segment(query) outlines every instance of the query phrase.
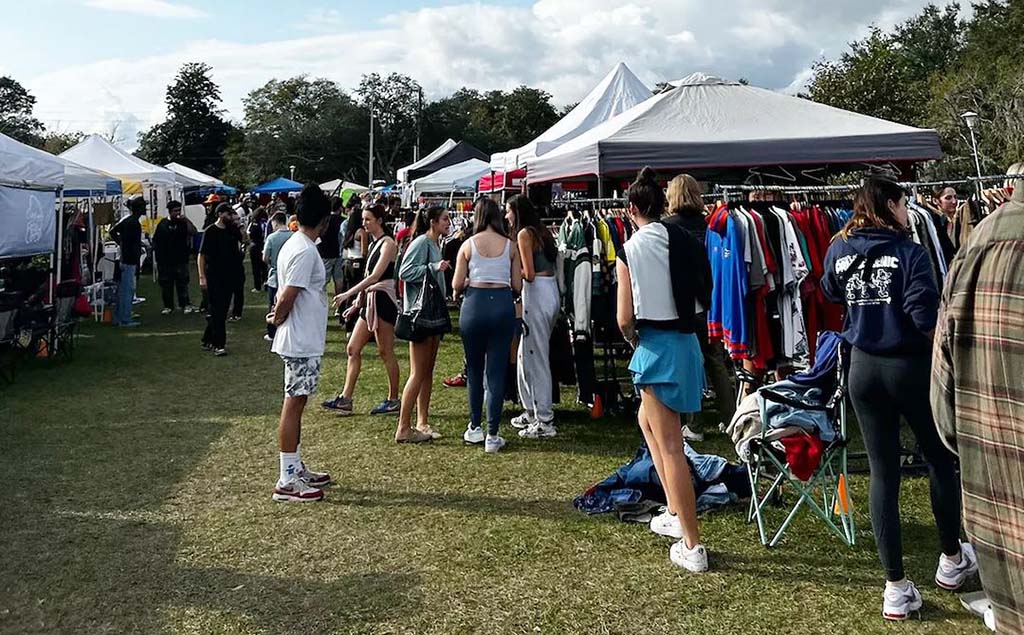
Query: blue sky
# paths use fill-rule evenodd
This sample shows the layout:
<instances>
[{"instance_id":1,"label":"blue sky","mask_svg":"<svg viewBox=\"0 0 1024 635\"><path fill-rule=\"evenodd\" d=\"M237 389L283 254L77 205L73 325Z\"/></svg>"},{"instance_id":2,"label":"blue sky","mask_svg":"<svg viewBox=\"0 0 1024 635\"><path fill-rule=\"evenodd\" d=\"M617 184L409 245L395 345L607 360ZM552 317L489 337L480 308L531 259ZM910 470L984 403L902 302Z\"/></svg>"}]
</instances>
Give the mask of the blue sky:
<instances>
[{"instance_id":1,"label":"blue sky","mask_svg":"<svg viewBox=\"0 0 1024 635\"><path fill-rule=\"evenodd\" d=\"M109 132L116 126L125 146L132 147L137 131L162 120L164 91L182 63L201 60L212 65L230 117L241 120L243 96L270 80L303 74L331 79L350 90L366 72L400 72L416 78L432 98L466 86L481 89L510 89L523 83L549 91L558 105L580 99L618 62L624 62L649 86L700 71L731 78L743 77L763 87L794 92L806 82L811 64L825 56L834 57L875 23L886 27L920 10L927 0L535 0L206 0L4 0L4 19L0 24L0 74L13 75L38 97L36 115L52 129L63 131Z\"/></svg>"}]
</instances>

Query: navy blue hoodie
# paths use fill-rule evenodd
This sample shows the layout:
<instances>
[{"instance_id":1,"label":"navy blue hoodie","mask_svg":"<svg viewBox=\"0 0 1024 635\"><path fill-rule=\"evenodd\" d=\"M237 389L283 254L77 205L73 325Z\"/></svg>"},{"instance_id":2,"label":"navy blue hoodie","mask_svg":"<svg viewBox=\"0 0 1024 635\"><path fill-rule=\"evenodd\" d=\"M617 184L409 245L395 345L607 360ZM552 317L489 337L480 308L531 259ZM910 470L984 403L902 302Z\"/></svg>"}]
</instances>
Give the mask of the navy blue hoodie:
<instances>
[{"instance_id":1,"label":"navy blue hoodie","mask_svg":"<svg viewBox=\"0 0 1024 635\"><path fill-rule=\"evenodd\" d=\"M851 233L846 240L837 235L826 254L822 284L825 295L831 301L845 306L847 315L842 336L845 341L868 353L884 355L916 355L929 353L933 345L928 335L936 327L939 295L928 252L907 236L888 229L861 229ZM865 276L865 267L870 267L870 273Z\"/></svg>"}]
</instances>

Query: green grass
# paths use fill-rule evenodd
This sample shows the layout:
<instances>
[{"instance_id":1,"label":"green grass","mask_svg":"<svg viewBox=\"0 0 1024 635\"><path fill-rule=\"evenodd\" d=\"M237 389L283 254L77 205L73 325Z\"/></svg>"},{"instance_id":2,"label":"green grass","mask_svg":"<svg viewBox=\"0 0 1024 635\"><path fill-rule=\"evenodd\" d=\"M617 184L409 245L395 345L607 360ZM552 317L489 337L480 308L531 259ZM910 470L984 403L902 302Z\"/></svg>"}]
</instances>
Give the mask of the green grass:
<instances>
[{"instance_id":1,"label":"green grass","mask_svg":"<svg viewBox=\"0 0 1024 635\"><path fill-rule=\"evenodd\" d=\"M73 363L29 362L13 386L0 387L0 475L7 486L0 517L0 632L5 633L718 633L982 633L984 627L961 609L956 598L931 584L938 548L924 479L906 480L902 496L907 568L926 596L922 620L891 627L879 618L882 579L867 516L866 480L858 476L851 484L859 525L857 547L847 548L804 513L777 549L762 548L741 507L704 516L701 529L712 556L712 573L689 576L668 563L669 541L609 516L588 517L572 509L571 498L630 458L641 438L633 421L613 418L593 421L581 410L563 405L558 412L559 437L544 442L511 439L508 451L493 457L460 442L467 415L464 391L441 388L439 379L461 368L461 348L456 337L445 341L438 364L432 421L446 438L429 446L399 446L392 443L394 419L360 416L341 420L313 406L304 420L304 457L315 469L329 470L336 481L323 504L285 505L269 501L278 463L275 432L282 391L282 367L261 339L264 295L248 294L244 321L229 326L229 357L216 359L198 349L203 320L197 316L160 316L157 289L144 282L143 328L127 331L84 321ZM385 394L384 370L370 347L356 398L357 411L365 412ZM339 390L344 366L343 333L332 325L320 396ZM729 443L719 435L702 447L730 457ZM400 351L404 379L407 353Z\"/></svg>"}]
</instances>

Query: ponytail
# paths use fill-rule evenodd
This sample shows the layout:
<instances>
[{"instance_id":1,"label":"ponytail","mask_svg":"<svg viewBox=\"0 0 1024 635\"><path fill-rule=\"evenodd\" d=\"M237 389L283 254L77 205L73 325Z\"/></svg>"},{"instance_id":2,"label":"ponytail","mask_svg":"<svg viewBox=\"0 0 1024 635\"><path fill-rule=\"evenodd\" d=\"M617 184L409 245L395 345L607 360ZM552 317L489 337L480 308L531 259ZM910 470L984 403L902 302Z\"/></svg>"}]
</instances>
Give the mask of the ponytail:
<instances>
[{"instance_id":1,"label":"ponytail","mask_svg":"<svg viewBox=\"0 0 1024 635\"><path fill-rule=\"evenodd\" d=\"M412 238L415 238L426 233L430 228L432 223L441 218L445 211L445 208L441 206L430 206L432 207L422 208L417 211L411 233Z\"/></svg>"},{"instance_id":2,"label":"ponytail","mask_svg":"<svg viewBox=\"0 0 1024 635\"><path fill-rule=\"evenodd\" d=\"M640 216L650 220L659 220L665 212L665 194L657 181L655 171L649 166L643 168L627 191L627 197L630 204L635 205Z\"/></svg>"}]
</instances>

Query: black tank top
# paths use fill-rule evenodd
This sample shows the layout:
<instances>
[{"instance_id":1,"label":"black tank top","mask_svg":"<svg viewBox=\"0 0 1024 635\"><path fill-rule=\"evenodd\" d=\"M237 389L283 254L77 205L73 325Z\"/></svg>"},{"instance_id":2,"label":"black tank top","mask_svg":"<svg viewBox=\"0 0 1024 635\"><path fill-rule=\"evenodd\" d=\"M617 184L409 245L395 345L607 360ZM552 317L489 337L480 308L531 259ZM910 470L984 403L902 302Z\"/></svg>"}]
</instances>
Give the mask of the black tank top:
<instances>
[{"instance_id":1,"label":"black tank top","mask_svg":"<svg viewBox=\"0 0 1024 635\"><path fill-rule=\"evenodd\" d=\"M368 276L375 270L377 263L381 256L385 239L381 238L380 240L376 241L370 249L369 255L367 259L366 276ZM380 279L382 280L393 279L395 275L395 264L392 260L388 265Z\"/></svg>"}]
</instances>

